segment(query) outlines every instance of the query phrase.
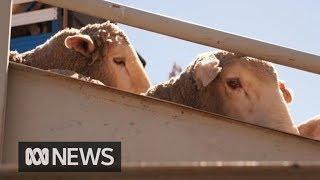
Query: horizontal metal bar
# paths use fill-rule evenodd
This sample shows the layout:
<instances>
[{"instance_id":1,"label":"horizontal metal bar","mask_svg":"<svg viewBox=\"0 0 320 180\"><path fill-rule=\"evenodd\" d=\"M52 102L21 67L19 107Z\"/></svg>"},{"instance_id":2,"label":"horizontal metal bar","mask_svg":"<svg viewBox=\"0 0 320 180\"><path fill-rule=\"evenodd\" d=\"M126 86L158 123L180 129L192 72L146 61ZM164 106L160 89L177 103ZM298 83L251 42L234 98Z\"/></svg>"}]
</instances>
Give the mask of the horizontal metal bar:
<instances>
[{"instance_id":1,"label":"horizontal metal bar","mask_svg":"<svg viewBox=\"0 0 320 180\"><path fill-rule=\"evenodd\" d=\"M208 169L206 170L221 169L235 168L242 169L279 169L292 168L293 170L298 167L301 169L309 168L312 169L316 169L320 170L320 161L183 161L185 162L178 161L158 162L139 161L135 162L122 162L121 166L122 170L127 172L132 171L138 170L140 169L144 171L157 170L186 170L191 169L198 170L203 169L201 170ZM0 174L4 172L17 172L18 168L18 163L5 163L0 165Z\"/></svg>"},{"instance_id":2,"label":"horizontal metal bar","mask_svg":"<svg viewBox=\"0 0 320 180\"><path fill-rule=\"evenodd\" d=\"M217 30L207 27L175 19L161 15L140 10L116 3L102 0L40 0L39 1L56 6L66 8L75 11L81 12L89 15L107 19L135 27L162 34L193 42L204 45L214 47L220 49L238 53L272 62L283 65L311 72L320 74L320 56L307 53L268 43L228 33Z\"/></svg>"},{"instance_id":3,"label":"horizontal metal bar","mask_svg":"<svg viewBox=\"0 0 320 180\"><path fill-rule=\"evenodd\" d=\"M49 21L57 19L57 8L48 8L44 9L33 11L17 14L13 15L12 18L12 23L11 25L12 27L24 25L36 23Z\"/></svg>"},{"instance_id":4,"label":"horizontal metal bar","mask_svg":"<svg viewBox=\"0 0 320 180\"><path fill-rule=\"evenodd\" d=\"M145 162L137 163L130 165L123 163L121 173L105 173L83 172L63 173L59 172L51 173L53 172L41 173L28 173L18 172L17 166L7 164L0 167L0 179L21 179L25 180L30 179L75 179L79 180L86 179L93 179L91 180L100 179L145 179L182 179L186 180L191 179L232 179L239 180L258 179L262 180L275 179L294 179L320 179L320 174L319 172L320 168L319 163L299 162L249 162L244 161L240 162L188 162L181 165L181 163L151 163Z\"/></svg>"},{"instance_id":5,"label":"horizontal metal bar","mask_svg":"<svg viewBox=\"0 0 320 180\"><path fill-rule=\"evenodd\" d=\"M13 4L19 4L31 2L36 1L34 0L13 0Z\"/></svg>"}]
</instances>

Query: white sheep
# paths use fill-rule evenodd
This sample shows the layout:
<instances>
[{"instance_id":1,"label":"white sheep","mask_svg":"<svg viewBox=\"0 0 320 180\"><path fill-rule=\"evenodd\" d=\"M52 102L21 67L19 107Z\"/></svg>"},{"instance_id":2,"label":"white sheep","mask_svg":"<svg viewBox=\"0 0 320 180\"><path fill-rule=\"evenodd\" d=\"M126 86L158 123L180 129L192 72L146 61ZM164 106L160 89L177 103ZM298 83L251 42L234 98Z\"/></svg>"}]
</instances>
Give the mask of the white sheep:
<instances>
[{"instance_id":1,"label":"white sheep","mask_svg":"<svg viewBox=\"0 0 320 180\"><path fill-rule=\"evenodd\" d=\"M228 116L242 121L291 133L298 134L298 130L293 123L289 112L287 103L291 103L292 97L290 90L286 88L283 82L279 81L276 73L271 63L256 59L238 56L232 53L224 52L215 53L209 52L200 55L177 77L151 87L144 95L150 96L182 104L203 110Z\"/></svg>"},{"instance_id":2,"label":"white sheep","mask_svg":"<svg viewBox=\"0 0 320 180\"><path fill-rule=\"evenodd\" d=\"M17 52L10 52L10 61L16 62L46 70L55 69L73 71L84 76L101 81L103 84L134 93L140 93L144 92L151 86L147 75L139 59L137 54L128 38L118 26L109 22L104 22L106 23L88 25L80 29L65 29L59 32L43 44L30 51L20 54Z\"/></svg>"}]
</instances>

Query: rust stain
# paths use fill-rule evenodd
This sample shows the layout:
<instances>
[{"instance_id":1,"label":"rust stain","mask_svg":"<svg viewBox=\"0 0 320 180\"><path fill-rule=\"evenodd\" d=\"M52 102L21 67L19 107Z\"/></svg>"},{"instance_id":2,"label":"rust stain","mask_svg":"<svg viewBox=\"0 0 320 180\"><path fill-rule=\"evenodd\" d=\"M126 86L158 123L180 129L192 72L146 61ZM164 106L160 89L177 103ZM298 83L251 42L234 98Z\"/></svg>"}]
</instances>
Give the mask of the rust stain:
<instances>
[{"instance_id":1,"label":"rust stain","mask_svg":"<svg viewBox=\"0 0 320 180\"><path fill-rule=\"evenodd\" d=\"M112 7L115 8L120 8L120 6L115 4L113 4Z\"/></svg>"}]
</instances>

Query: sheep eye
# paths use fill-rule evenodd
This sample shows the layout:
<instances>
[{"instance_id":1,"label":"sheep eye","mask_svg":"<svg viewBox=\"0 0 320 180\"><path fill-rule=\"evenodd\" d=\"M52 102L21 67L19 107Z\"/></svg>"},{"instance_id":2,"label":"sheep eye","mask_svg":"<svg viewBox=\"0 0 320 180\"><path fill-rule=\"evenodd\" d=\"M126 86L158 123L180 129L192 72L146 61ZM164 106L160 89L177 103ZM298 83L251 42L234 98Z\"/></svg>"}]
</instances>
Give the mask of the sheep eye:
<instances>
[{"instance_id":1,"label":"sheep eye","mask_svg":"<svg viewBox=\"0 0 320 180\"><path fill-rule=\"evenodd\" d=\"M124 58L118 57L117 58L113 58L114 63L121 66L125 66Z\"/></svg>"},{"instance_id":2,"label":"sheep eye","mask_svg":"<svg viewBox=\"0 0 320 180\"><path fill-rule=\"evenodd\" d=\"M227 85L232 89L242 88L242 86L239 78L232 78L227 80Z\"/></svg>"}]
</instances>

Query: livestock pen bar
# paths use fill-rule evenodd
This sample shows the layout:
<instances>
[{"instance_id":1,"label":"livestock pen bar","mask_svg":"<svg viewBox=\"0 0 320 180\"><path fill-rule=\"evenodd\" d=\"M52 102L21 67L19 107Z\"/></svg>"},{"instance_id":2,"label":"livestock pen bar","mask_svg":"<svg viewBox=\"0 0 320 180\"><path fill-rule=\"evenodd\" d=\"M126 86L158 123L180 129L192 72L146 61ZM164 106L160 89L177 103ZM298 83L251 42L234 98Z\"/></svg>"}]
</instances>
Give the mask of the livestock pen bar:
<instances>
[{"instance_id":1,"label":"livestock pen bar","mask_svg":"<svg viewBox=\"0 0 320 180\"><path fill-rule=\"evenodd\" d=\"M293 135L252 125L225 117L197 110L183 106L125 92L108 87L104 87L73 79L34 68L12 63L9 69L8 55L11 21L11 0L2 0L0 8L0 18L2 25L0 33L0 127L0 142L1 164L13 164L13 168L0 167L0 178L21 179L44 177L46 174L16 174L17 156L17 141L99 141L114 140L121 141L124 149L122 156L124 164L124 174L97 174L93 173L81 174L55 174L51 179L69 178L73 175L79 179L89 177L97 179L105 176L123 178L140 178L156 177L165 179L191 177L191 172L203 179L219 175L232 179L241 177L246 179L264 175L264 179L288 176L298 179L305 178L319 178L320 142ZM320 70L320 60L319 56L306 53L223 32L209 28L151 13L107 1L97 0L41 0L41 2L103 18L147 30L201 44L266 60L276 63L319 74ZM243 164L238 162L228 165L216 161L244 161L256 161ZM165 164L170 161L177 162L186 162L185 166ZM289 161L285 162L260 164L264 161ZM126 163L137 163L131 167ZM158 162L157 166L153 166L152 162ZM26 107L26 102L33 104Z\"/></svg>"},{"instance_id":2,"label":"livestock pen bar","mask_svg":"<svg viewBox=\"0 0 320 180\"><path fill-rule=\"evenodd\" d=\"M38 0L41 2L60 7L84 13L89 15L107 19L124 24L150 31L200 44L249 56L262 59L268 61L287 66L315 73L320 74L320 56L307 53L279 46L244 37L220 31L207 27L188 22L183 21L133 8L123 5L115 3L109 1L99 0Z\"/></svg>"}]
</instances>

